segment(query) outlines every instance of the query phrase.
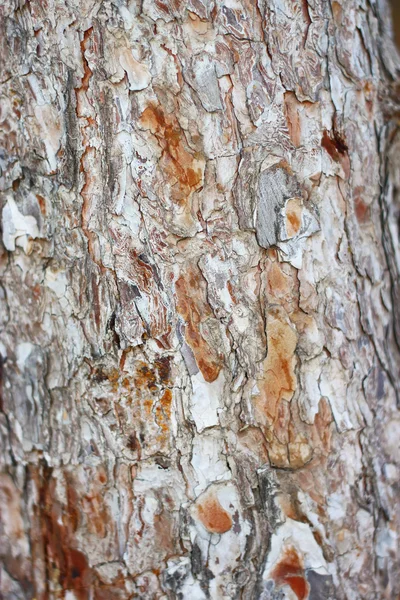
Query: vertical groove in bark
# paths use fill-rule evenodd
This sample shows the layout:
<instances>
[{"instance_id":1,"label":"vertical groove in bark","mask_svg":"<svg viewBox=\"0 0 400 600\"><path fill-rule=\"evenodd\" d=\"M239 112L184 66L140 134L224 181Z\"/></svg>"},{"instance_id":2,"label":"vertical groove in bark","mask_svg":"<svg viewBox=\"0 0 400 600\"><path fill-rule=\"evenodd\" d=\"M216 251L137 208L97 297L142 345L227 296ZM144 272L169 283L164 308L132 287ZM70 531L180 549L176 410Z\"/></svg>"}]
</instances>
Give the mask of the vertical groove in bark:
<instances>
[{"instance_id":1,"label":"vertical groove in bark","mask_svg":"<svg viewBox=\"0 0 400 600\"><path fill-rule=\"evenodd\" d=\"M0 595L8 600L141 598L146 599L393 599L399 595L399 479L400 201L398 56L390 36L390 23L385 2L238 0L92 1L20 2L7 0L1 5L1 197L0 314L1 392L0 415Z\"/></svg>"}]
</instances>

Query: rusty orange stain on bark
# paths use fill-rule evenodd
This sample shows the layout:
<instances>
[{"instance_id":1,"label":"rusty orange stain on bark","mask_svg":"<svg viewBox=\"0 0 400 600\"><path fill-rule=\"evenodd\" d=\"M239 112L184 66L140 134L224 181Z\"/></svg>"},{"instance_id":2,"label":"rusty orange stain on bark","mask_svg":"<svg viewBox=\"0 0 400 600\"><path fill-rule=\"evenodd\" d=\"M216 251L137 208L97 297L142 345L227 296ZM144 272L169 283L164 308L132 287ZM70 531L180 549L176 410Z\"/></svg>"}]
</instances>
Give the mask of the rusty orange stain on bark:
<instances>
[{"instance_id":1,"label":"rusty orange stain on bark","mask_svg":"<svg viewBox=\"0 0 400 600\"><path fill-rule=\"evenodd\" d=\"M125 377L122 381L122 386L128 390L130 389L130 381L128 377Z\"/></svg>"},{"instance_id":2,"label":"rusty orange stain on bark","mask_svg":"<svg viewBox=\"0 0 400 600\"><path fill-rule=\"evenodd\" d=\"M171 410L172 402L172 391L169 389L165 390L155 411L156 415L156 421L158 425L161 429L164 434L168 433L170 429Z\"/></svg>"},{"instance_id":3,"label":"rusty orange stain on bark","mask_svg":"<svg viewBox=\"0 0 400 600\"><path fill-rule=\"evenodd\" d=\"M89 80L93 73L90 68L87 60L85 56L85 53L88 41L93 31L93 27L91 27L84 32L83 38L80 43L82 58L84 69L84 75L82 79L81 90L87 91L89 84Z\"/></svg>"},{"instance_id":4,"label":"rusty orange stain on bark","mask_svg":"<svg viewBox=\"0 0 400 600\"><path fill-rule=\"evenodd\" d=\"M232 525L232 519L229 513L222 507L217 498L213 493L210 493L202 500L197 504L197 512L199 519L206 529L211 533L223 534L231 529Z\"/></svg>"},{"instance_id":5,"label":"rusty orange stain on bark","mask_svg":"<svg viewBox=\"0 0 400 600\"><path fill-rule=\"evenodd\" d=\"M143 401L143 405L147 414L150 414L152 410L153 404L153 400L148 398L147 398Z\"/></svg>"},{"instance_id":6,"label":"rusty orange stain on bark","mask_svg":"<svg viewBox=\"0 0 400 600\"><path fill-rule=\"evenodd\" d=\"M100 383L108 381L113 392L117 392L119 386L120 372L118 369L114 368L108 371L105 370L101 367L94 369L92 373L92 377L94 381Z\"/></svg>"},{"instance_id":7,"label":"rusty orange stain on bark","mask_svg":"<svg viewBox=\"0 0 400 600\"><path fill-rule=\"evenodd\" d=\"M192 192L198 189L201 185L203 180L204 160L200 154L191 152L187 146L184 133L174 115L166 115L160 106L150 104L144 111L140 118L140 124L154 135L163 151L159 164L162 171L171 187L171 199L179 205L184 204Z\"/></svg>"},{"instance_id":8,"label":"rusty orange stain on bark","mask_svg":"<svg viewBox=\"0 0 400 600\"><path fill-rule=\"evenodd\" d=\"M222 367L222 358L206 341L200 331L201 323L213 314L206 297L205 285L199 270L195 271L194 267L188 267L187 271L179 277L175 284L177 306L177 310L186 322L185 333L185 337L188 344L191 348L195 357L196 362L204 378L208 382L212 382L216 380Z\"/></svg>"},{"instance_id":9,"label":"rusty orange stain on bark","mask_svg":"<svg viewBox=\"0 0 400 600\"><path fill-rule=\"evenodd\" d=\"M308 523L307 517L303 513L298 497L289 493L284 493L279 498L279 504L283 511L286 517L296 521L304 523Z\"/></svg>"},{"instance_id":10,"label":"rusty orange stain on bark","mask_svg":"<svg viewBox=\"0 0 400 600\"><path fill-rule=\"evenodd\" d=\"M113 391L117 391L118 390L119 380L120 374L118 369L112 369L110 373L108 375L108 379L111 385Z\"/></svg>"},{"instance_id":11,"label":"rusty orange stain on bark","mask_svg":"<svg viewBox=\"0 0 400 600\"><path fill-rule=\"evenodd\" d=\"M309 585L305 578L304 568L296 549L292 547L289 547L285 549L283 556L270 575L279 585L289 585L299 600L304 600L307 598L309 590Z\"/></svg>"},{"instance_id":12,"label":"rusty orange stain on bark","mask_svg":"<svg viewBox=\"0 0 400 600\"><path fill-rule=\"evenodd\" d=\"M160 400L160 403L162 407L164 412L169 419L171 416L172 394L172 392L170 389L166 389L163 395Z\"/></svg>"},{"instance_id":13,"label":"rusty orange stain on bark","mask_svg":"<svg viewBox=\"0 0 400 600\"><path fill-rule=\"evenodd\" d=\"M106 526L110 519L108 512L105 507L103 498L98 492L93 494L84 496L82 502L83 510L87 516L87 527L89 532L94 534L100 538L104 538L106 535Z\"/></svg>"},{"instance_id":14,"label":"rusty orange stain on bark","mask_svg":"<svg viewBox=\"0 0 400 600\"><path fill-rule=\"evenodd\" d=\"M154 535L158 549L165 555L172 555L178 553L179 539L176 533L174 525L174 520L169 511L164 509L160 514L154 514ZM166 500L164 498L160 498L161 502Z\"/></svg>"},{"instance_id":15,"label":"rusty orange stain on bark","mask_svg":"<svg viewBox=\"0 0 400 600\"><path fill-rule=\"evenodd\" d=\"M156 375L153 369L143 362L140 362L136 368L134 379L134 383L137 389L143 389L145 388L151 391L155 391L157 389L156 380Z\"/></svg>"},{"instance_id":16,"label":"rusty orange stain on bark","mask_svg":"<svg viewBox=\"0 0 400 600\"><path fill-rule=\"evenodd\" d=\"M267 450L270 463L277 467L283 468L290 466L291 459L296 458L295 447L291 442L290 433L290 424L294 417L290 402L297 386L295 371L296 360L297 334L284 308L277 305L270 305L267 312L267 357L260 366L260 370L253 393L253 402L258 423L262 428L267 444ZM299 450L303 457L305 448L301 446Z\"/></svg>"}]
</instances>

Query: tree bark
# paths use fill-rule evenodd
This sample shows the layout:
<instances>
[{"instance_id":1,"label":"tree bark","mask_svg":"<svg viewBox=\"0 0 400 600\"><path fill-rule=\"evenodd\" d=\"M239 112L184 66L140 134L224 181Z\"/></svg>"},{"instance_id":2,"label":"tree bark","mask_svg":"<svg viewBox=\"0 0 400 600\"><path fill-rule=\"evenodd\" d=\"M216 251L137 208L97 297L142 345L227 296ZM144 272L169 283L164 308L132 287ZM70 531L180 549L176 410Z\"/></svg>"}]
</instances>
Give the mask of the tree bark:
<instances>
[{"instance_id":1,"label":"tree bark","mask_svg":"<svg viewBox=\"0 0 400 600\"><path fill-rule=\"evenodd\" d=\"M80 0L3 0L1 26L1 155L2 241L0 261L1 353L0 597L6 600L206 599L393 600L400 596L400 445L399 381L400 313L400 201L399 64L384 0Z\"/></svg>"}]
</instances>

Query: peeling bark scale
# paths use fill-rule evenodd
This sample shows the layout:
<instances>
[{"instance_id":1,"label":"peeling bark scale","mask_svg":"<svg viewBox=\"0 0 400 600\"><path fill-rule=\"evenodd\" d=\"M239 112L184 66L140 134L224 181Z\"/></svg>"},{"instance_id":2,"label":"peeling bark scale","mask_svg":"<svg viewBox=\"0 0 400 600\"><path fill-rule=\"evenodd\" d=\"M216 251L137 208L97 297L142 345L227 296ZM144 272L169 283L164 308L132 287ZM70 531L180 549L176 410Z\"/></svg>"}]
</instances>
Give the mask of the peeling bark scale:
<instances>
[{"instance_id":1,"label":"peeling bark scale","mask_svg":"<svg viewBox=\"0 0 400 600\"><path fill-rule=\"evenodd\" d=\"M400 146L399 59L392 41L388 8L383 0L1 0L1 154L0 341L1 363L0 444L0 596L6 600L210 599L277 600L397 600L400 596L400 350Z\"/></svg>"}]
</instances>

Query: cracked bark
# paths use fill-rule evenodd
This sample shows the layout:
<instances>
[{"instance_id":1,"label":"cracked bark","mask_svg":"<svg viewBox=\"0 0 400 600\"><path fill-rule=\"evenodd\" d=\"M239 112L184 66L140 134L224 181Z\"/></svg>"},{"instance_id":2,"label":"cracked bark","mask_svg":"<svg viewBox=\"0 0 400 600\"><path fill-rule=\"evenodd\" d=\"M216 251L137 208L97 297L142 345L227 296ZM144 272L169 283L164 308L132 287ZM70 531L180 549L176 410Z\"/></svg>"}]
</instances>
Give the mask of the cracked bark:
<instances>
[{"instance_id":1,"label":"cracked bark","mask_svg":"<svg viewBox=\"0 0 400 600\"><path fill-rule=\"evenodd\" d=\"M400 148L398 87L399 61L392 40L387 6L383 1L169 0L19 2L5 0L1 8L1 174L2 240L0 260L1 392L0 417L0 594L3 599L258 599L321 600L394 599L400 595L399 416L400 274L399 228Z\"/></svg>"}]
</instances>

